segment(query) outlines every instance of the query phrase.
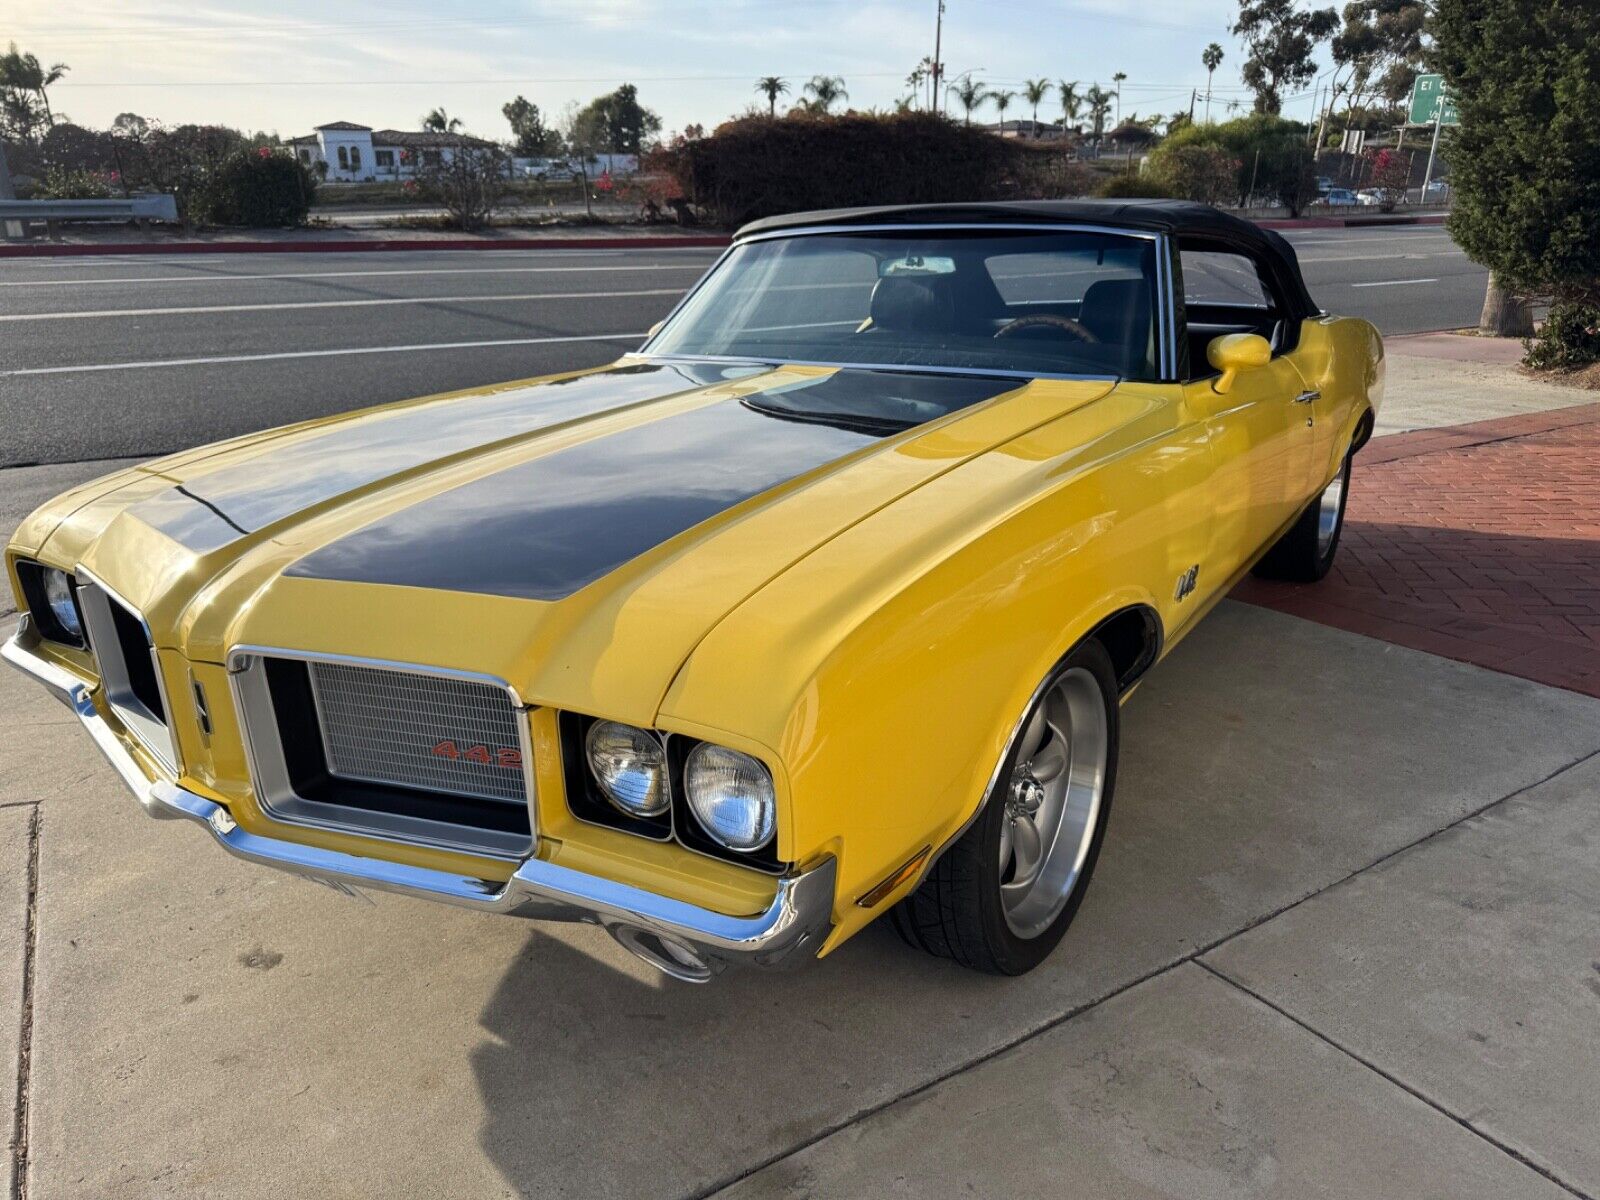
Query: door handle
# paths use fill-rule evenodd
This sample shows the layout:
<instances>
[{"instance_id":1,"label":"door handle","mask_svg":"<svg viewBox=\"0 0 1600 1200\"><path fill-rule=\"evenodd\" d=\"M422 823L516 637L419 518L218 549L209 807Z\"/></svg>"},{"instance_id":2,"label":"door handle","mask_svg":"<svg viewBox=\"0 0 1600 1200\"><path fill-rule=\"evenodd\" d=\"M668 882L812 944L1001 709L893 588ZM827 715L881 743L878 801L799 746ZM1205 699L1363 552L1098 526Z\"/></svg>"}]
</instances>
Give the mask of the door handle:
<instances>
[{"instance_id":1,"label":"door handle","mask_svg":"<svg viewBox=\"0 0 1600 1200\"><path fill-rule=\"evenodd\" d=\"M1292 402L1296 404L1307 404L1315 402L1321 398L1321 392L1318 390L1306 390L1295 396Z\"/></svg>"}]
</instances>

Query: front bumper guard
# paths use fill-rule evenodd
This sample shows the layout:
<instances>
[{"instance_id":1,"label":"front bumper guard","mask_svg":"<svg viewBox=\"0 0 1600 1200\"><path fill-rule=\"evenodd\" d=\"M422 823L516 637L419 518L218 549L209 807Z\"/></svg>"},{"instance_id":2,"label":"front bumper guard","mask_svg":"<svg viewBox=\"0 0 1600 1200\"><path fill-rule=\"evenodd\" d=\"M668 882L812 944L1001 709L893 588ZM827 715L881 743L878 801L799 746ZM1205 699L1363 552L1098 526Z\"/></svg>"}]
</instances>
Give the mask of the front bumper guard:
<instances>
[{"instance_id":1,"label":"front bumper guard","mask_svg":"<svg viewBox=\"0 0 1600 1200\"><path fill-rule=\"evenodd\" d=\"M15 635L0 648L0 657L51 691L76 714L92 739L151 817L192 821L206 828L221 847L235 857L293 873L345 892L373 890L413 896L484 912L544 920L599 924L634 954L676 978L702 983L731 962L770 967L815 956L830 928L837 865L831 856L810 869L780 879L772 903L762 913L737 918L531 857L504 884L319 848L248 832L237 824L224 806L165 779L152 779L97 709L89 685L34 652L29 618L24 614Z\"/></svg>"}]
</instances>

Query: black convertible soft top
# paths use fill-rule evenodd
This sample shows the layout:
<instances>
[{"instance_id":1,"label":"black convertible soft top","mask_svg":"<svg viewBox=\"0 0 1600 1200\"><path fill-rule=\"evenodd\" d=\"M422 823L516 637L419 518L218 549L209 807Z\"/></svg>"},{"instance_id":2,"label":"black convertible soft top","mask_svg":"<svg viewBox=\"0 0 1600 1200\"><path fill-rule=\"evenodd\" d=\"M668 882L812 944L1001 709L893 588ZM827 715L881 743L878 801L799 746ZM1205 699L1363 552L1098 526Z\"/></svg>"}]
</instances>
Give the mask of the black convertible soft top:
<instances>
[{"instance_id":1,"label":"black convertible soft top","mask_svg":"<svg viewBox=\"0 0 1600 1200\"><path fill-rule=\"evenodd\" d=\"M746 225L734 236L736 241L747 237L800 228L899 225L974 225L1024 222L1031 224L1091 225L1165 234L1225 244L1256 255L1273 271L1286 295L1304 318L1322 311L1308 295L1292 244L1276 232L1208 206L1188 201L1153 199L1100 200L1022 201L884 206L810 211L766 218Z\"/></svg>"}]
</instances>

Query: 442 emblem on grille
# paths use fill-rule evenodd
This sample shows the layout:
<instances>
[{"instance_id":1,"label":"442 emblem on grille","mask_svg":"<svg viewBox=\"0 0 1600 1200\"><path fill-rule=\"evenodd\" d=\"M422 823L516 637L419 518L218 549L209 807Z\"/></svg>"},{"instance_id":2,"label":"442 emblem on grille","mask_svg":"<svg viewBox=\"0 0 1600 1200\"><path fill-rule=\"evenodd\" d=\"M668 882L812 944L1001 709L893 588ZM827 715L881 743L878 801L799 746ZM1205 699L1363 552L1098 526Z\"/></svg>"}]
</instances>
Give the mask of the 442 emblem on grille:
<instances>
[{"instance_id":1,"label":"442 emblem on grille","mask_svg":"<svg viewBox=\"0 0 1600 1200\"><path fill-rule=\"evenodd\" d=\"M480 744L460 744L453 740L446 739L438 742L430 750L434 756L452 760L460 760L503 768L520 770L524 764L520 749L509 747L491 747Z\"/></svg>"}]
</instances>

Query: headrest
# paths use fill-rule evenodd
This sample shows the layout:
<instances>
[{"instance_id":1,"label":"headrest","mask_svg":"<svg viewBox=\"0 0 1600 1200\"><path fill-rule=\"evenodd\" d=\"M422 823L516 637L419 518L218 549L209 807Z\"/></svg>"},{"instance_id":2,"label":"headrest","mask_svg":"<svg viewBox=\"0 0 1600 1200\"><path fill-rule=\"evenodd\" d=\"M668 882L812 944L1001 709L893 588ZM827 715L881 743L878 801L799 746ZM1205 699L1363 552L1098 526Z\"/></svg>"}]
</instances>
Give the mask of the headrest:
<instances>
[{"instance_id":1,"label":"headrest","mask_svg":"<svg viewBox=\"0 0 1600 1200\"><path fill-rule=\"evenodd\" d=\"M880 278L874 287L870 302L870 314L873 326L878 329L925 334L940 334L948 332L954 326L954 297L951 276L915 275L892 275Z\"/></svg>"},{"instance_id":2,"label":"headrest","mask_svg":"<svg viewBox=\"0 0 1600 1200\"><path fill-rule=\"evenodd\" d=\"M1098 280L1085 291L1078 320L1103 342L1124 347L1129 363L1139 363L1145 359L1151 339L1150 306L1150 285L1143 279Z\"/></svg>"}]
</instances>

